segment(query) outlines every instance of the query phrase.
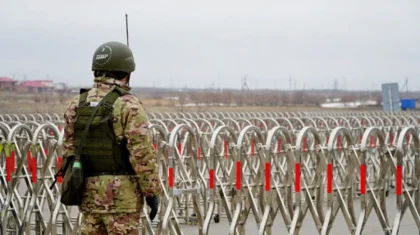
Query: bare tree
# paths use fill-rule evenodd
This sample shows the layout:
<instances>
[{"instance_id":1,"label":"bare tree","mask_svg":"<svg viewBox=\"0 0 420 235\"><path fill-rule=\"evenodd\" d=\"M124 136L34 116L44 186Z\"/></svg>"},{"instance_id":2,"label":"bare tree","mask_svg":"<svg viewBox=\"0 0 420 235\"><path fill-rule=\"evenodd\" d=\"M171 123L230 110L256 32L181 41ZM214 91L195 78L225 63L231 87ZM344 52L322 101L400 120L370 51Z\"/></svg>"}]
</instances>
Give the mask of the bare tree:
<instances>
[{"instance_id":1,"label":"bare tree","mask_svg":"<svg viewBox=\"0 0 420 235\"><path fill-rule=\"evenodd\" d=\"M177 110L179 112L185 112L185 104L187 100L187 97L186 92L178 92L177 96L178 98L178 103L179 107L178 105Z\"/></svg>"},{"instance_id":2,"label":"bare tree","mask_svg":"<svg viewBox=\"0 0 420 235\"><path fill-rule=\"evenodd\" d=\"M223 93L222 91L221 98L221 103L225 104L226 105L230 105L232 103L233 99L233 95L231 91L224 91Z\"/></svg>"}]
</instances>

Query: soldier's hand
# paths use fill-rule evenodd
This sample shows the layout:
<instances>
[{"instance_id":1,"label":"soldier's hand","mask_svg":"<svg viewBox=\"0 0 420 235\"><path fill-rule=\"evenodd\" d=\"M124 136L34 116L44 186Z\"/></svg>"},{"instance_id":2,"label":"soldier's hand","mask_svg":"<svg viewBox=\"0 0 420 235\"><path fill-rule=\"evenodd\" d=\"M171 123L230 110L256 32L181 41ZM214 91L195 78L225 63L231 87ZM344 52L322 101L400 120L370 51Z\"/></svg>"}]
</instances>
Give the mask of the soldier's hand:
<instances>
[{"instance_id":1,"label":"soldier's hand","mask_svg":"<svg viewBox=\"0 0 420 235\"><path fill-rule=\"evenodd\" d=\"M146 197L146 202L148 206L149 206L151 210L149 214L150 221L151 220L152 220L156 217L158 210L159 202L159 198L156 196L152 197Z\"/></svg>"}]
</instances>

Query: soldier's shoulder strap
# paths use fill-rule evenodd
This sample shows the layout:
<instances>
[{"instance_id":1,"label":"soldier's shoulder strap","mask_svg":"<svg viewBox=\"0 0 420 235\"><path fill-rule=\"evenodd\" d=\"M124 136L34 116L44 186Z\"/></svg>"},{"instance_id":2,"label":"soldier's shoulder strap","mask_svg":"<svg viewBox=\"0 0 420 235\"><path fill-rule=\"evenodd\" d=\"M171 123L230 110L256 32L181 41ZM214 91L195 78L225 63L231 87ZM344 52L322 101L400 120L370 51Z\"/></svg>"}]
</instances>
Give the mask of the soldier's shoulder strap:
<instances>
[{"instance_id":1,"label":"soldier's shoulder strap","mask_svg":"<svg viewBox=\"0 0 420 235\"><path fill-rule=\"evenodd\" d=\"M109 107L113 107L112 106L116 100L117 99L122 96L129 94L130 94L129 92L121 88L117 87L115 87L111 92L111 93L107 100L104 101L104 105Z\"/></svg>"},{"instance_id":2,"label":"soldier's shoulder strap","mask_svg":"<svg viewBox=\"0 0 420 235\"><path fill-rule=\"evenodd\" d=\"M79 100L79 106L83 106L87 104L86 100L87 100L88 93L91 89L82 88L81 90L80 88L80 92L79 95L80 93Z\"/></svg>"}]
</instances>

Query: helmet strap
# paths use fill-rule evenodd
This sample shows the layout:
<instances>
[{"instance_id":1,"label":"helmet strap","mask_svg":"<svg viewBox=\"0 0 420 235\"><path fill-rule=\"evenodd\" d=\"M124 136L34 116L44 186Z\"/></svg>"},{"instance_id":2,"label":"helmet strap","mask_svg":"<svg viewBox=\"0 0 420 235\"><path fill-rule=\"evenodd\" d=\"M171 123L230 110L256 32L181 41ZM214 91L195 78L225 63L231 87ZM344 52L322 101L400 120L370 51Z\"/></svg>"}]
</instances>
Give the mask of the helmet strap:
<instances>
[{"instance_id":1,"label":"helmet strap","mask_svg":"<svg viewBox=\"0 0 420 235\"><path fill-rule=\"evenodd\" d=\"M130 72L127 76L126 81L127 86L129 87L130 82L130 78L131 74Z\"/></svg>"}]
</instances>

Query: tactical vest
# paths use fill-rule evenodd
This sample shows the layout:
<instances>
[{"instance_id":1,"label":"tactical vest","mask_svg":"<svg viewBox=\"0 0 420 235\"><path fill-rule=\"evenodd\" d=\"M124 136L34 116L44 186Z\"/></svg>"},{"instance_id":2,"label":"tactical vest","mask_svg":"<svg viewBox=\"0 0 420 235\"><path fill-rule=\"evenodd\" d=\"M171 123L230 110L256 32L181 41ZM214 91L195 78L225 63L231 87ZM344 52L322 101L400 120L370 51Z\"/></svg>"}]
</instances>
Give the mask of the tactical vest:
<instances>
[{"instance_id":1,"label":"tactical vest","mask_svg":"<svg viewBox=\"0 0 420 235\"><path fill-rule=\"evenodd\" d=\"M124 90L115 88L110 95L97 110L85 139L80 157L84 172L85 177L104 175L133 175L135 174L129 161L129 152L126 146L127 142L125 138L118 144L116 140L113 128L113 105L116 99L128 93ZM75 139L75 148L78 149L84 129L88 122L91 115L96 107L86 100L89 90L82 89L80 93L79 103L76 116L76 120L74 125Z\"/></svg>"}]
</instances>

